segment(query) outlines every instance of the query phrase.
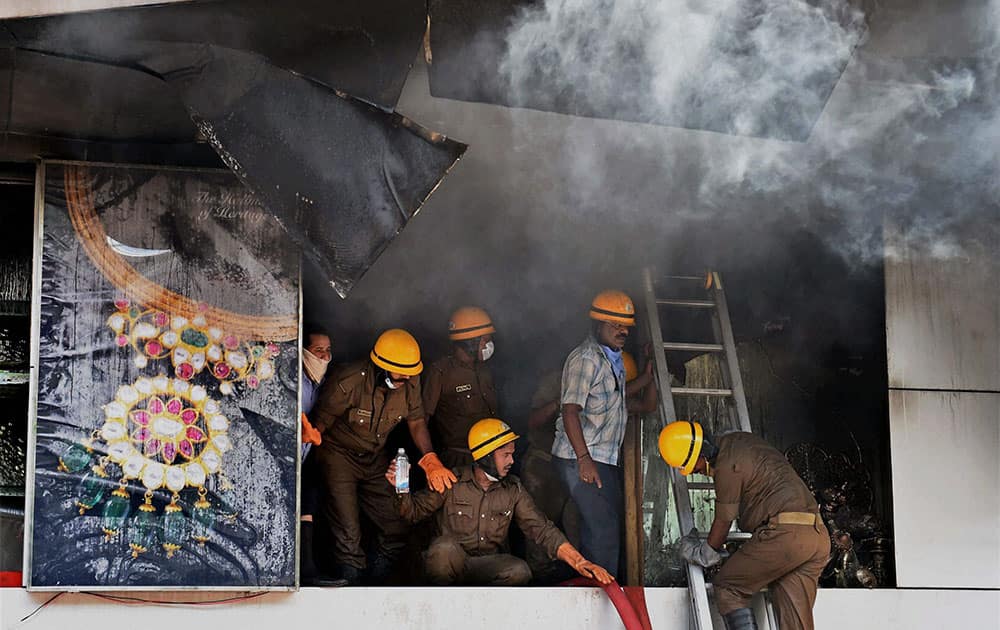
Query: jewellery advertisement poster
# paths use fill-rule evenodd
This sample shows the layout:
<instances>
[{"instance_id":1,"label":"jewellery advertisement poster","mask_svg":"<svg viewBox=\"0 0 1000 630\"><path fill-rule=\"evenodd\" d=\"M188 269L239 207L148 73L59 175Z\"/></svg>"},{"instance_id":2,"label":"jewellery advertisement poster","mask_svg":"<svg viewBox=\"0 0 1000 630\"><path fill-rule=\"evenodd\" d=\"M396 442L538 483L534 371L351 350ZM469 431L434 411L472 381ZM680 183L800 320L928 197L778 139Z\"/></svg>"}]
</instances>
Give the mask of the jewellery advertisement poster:
<instances>
[{"instance_id":1,"label":"jewellery advertisement poster","mask_svg":"<svg viewBox=\"0 0 1000 630\"><path fill-rule=\"evenodd\" d=\"M35 413L28 475L29 588L75 588L294 588L295 582L299 278L298 257L279 222L228 171L48 162L41 165L36 227L36 270L32 397Z\"/></svg>"}]
</instances>

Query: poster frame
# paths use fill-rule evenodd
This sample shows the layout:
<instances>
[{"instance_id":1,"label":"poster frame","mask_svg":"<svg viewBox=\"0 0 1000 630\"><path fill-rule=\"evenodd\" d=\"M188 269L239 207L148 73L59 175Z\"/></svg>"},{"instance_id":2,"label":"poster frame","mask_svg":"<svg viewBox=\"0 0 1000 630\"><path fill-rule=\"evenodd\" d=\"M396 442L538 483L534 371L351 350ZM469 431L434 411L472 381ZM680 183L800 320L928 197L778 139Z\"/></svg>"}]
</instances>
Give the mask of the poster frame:
<instances>
[{"instance_id":1,"label":"poster frame","mask_svg":"<svg viewBox=\"0 0 1000 630\"><path fill-rule=\"evenodd\" d=\"M232 174L229 169L134 163L95 162L75 160L38 160L36 164L35 183L31 300L28 430L25 488L25 508L22 586L29 592L190 592L194 591L240 593L293 592L300 589L299 548L299 521L301 514L301 437L301 422L296 422L295 475L295 515L293 583L289 585L255 586L165 585L104 586L100 585L32 585L33 534L35 495L35 474L38 390L40 357L40 331L43 245L44 239L45 174L47 164L143 169L207 173ZM301 259L297 277L299 284L297 289L298 304L295 316L298 326L296 342L297 373L299 390L296 394L297 418L301 413L302 346L301 342L303 309Z\"/></svg>"}]
</instances>

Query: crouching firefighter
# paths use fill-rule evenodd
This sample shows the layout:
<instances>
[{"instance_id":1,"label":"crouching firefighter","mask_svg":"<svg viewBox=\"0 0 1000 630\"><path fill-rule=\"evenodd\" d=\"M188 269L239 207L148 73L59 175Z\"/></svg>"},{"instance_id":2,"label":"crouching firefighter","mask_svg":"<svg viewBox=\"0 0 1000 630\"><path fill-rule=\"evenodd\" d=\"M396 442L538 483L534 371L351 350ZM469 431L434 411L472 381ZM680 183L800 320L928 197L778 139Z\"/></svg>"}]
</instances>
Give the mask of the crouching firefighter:
<instances>
[{"instance_id":1,"label":"crouching firefighter","mask_svg":"<svg viewBox=\"0 0 1000 630\"><path fill-rule=\"evenodd\" d=\"M338 578L356 584L367 567L368 582L379 584L388 576L393 562L405 544L406 526L395 507L393 490L385 485L383 474L390 458L386 445L390 432L403 421L422 456L418 463L426 472L429 485L441 493L455 481L454 475L442 465L433 451L421 401L419 375L423 367L417 342L407 331L392 328L378 338L368 359L345 367L335 379L328 379L310 416L323 436L316 453L326 492L322 512L329 527ZM370 567L362 545L362 510L375 529L375 554Z\"/></svg>"},{"instance_id":2,"label":"crouching firefighter","mask_svg":"<svg viewBox=\"0 0 1000 630\"><path fill-rule=\"evenodd\" d=\"M819 515L815 498L782 453L752 433L736 432L723 435L713 442L698 422L680 421L665 426L659 437L659 450L665 462L685 475L697 473L714 477L716 499L714 519L707 540L701 540L694 530L681 540L681 554L688 561L707 568L722 562L720 553L733 520L737 518L740 531L752 532L752 538L746 542L726 561L713 581L718 608L728 630L758 630L751 608L751 597L765 587L769 587L781 630L814 630L813 611L819 577L828 561L831 546L828 533Z\"/></svg>"},{"instance_id":3,"label":"crouching firefighter","mask_svg":"<svg viewBox=\"0 0 1000 630\"><path fill-rule=\"evenodd\" d=\"M551 557L560 559L583 576L607 585L613 578L603 568L587 560L567 540L564 534L544 516L516 477L508 474L513 464L516 435L501 419L481 419L468 432L468 445L474 459L474 465L456 468L458 481L445 493L423 492L396 495L399 511L405 520L414 523L436 514L439 536L432 541L424 557L426 574L430 582L439 585L523 585L531 580L532 574L527 562L506 552L510 525L514 521L527 538L542 546ZM386 473L386 478L392 483L396 468L393 462Z\"/></svg>"}]
</instances>

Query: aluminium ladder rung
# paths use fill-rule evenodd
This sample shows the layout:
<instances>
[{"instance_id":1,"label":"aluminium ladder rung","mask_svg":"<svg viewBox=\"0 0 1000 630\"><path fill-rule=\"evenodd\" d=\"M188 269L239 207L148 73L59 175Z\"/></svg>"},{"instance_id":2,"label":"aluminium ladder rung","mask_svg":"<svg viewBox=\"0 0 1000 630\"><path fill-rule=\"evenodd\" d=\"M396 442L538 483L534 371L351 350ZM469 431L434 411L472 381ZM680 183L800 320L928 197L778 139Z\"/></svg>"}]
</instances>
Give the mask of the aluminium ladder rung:
<instances>
[{"instance_id":1,"label":"aluminium ladder rung","mask_svg":"<svg viewBox=\"0 0 1000 630\"><path fill-rule=\"evenodd\" d=\"M698 275L667 275L665 276L661 276L662 278L676 280L688 280L695 281L693 280L703 281L707 279L705 275L696 276Z\"/></svg>"},{"instance_id":2,"label":"aluminium ladder rung","mask_svg":"<svg viewBox=\"0 0 1000 630\"><path fill-rule=\"evenodd\" d=\"M687 482L687 490L714 490L715 486L713 482Z\"/></svg>"},{"instance_id":3,"label":"aluminium ladder rung","mask_svg":"<svg viewBox=\"0 0 1000 630\"><path fill-rule=\"evenodd\" d=\"M727 542L737 542L750 540L752 538L753 534L749 532L735 531L729 531L726 538ZM704 531L698 530L697 535L699 539L707 539L709 535L709 531Z\"/></svg>"},{"instance_id":4,"label":"aluminium ladder rung","mask_svg":"<svg viewBox=\"0 0 1000 630\"><path fill-rule=\"evenodd\" d=\"M721 344L701 343L679 342L664 342L663 346L665 350L706 352L723 352L725 347Z\"/></svg>"},{"instance_id":5,"label":"aluminium ladder rung","mask_svg":"<svg viewBox=\"0 0 1000 630\"><path fill-rule=\"evenodd\" d=\"M696 308L713 308L716 306L714 301L706 300L682 299L657 299L656 304L663 306L685 307Z\"/></svg>"},{"instance_id":6,"label":"aluminium ladder rung","mask_svg":"<svg viewBox=\"0 0 1000 630\"><path fill-rule=\"evenodd\" d=\"M733 429L750 432L751 428L730 317L721 279L716 271L701 275L667 276L671 280L696 281L701 283L707 294L682 297L658 298L655 294L652 271L648 267L644 272L645 311L650 343L654 349L653 357L659 396L661 421L665 425L677 420L675 398L679 396L720 396L726 401L727 415ZM722 382L720 388L671 387L667 359L668 351L685 351L699 353L718 353ZM705 314L711 318L714 343L664 342L660 306L690 308ZM691 630L714 630L708 594L711 586L706 584L705 573L699 565L686 563ZM691 504L692 496L690 491L711 490L715 484L702 482L687 482L677 469L669 469L671 482L678 491L672 492L678 524L682 533L691 531L695 526L695 514ZM727 532L727 541L748 540L752 535L744 532ZM765 600L771 630L777 630L770 600Z\"/></svg>"},{"instance_id":7,"label":"aluminium ladder rung","mask_svg":"<svg viewBox=\"0 0 1000 630\"><path fill-rule=\"evenodd\" d=\"M671 390L673 394L678 395L697 396L701 395L726 397L732 395L732 389L696 388L676 387Z\"/></svg>"}]
</instances>

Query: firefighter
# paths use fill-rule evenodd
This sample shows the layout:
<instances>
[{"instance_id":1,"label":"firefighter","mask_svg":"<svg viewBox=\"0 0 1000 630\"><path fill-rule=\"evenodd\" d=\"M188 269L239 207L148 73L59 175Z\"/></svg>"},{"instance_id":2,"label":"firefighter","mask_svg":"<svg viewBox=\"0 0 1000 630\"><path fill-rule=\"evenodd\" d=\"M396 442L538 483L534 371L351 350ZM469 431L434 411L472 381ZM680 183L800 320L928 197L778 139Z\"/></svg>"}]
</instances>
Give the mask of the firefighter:
<instances>
[{"instance_id":1,"label":"firefighter","mask_svg":"<svg viewBox=\"0 0 1000 630\"><path fill-rule=\"evenodd\" d=\"M556 423L555 439L552 448L553 462L581 514L581 546L584 553L613 573L617 572L622 537L623 507L622 473L619 458L627 423L625 372L622 349L635 322L635 312L632 300L624 292L612 290L599 293L592 302L589 315L592 321L591 331L585 340L570 353L564 364L561 383L561 414Z\"/></svg>"},{"instance_id":2,"label":"firefighter","mask_svg":"<svg viewBox=\"0 0 1000 630\"><path fill-rule=\"evenodd\" d=\"M665 462L685 475L697 473L714 477L716 501L715 515L707 540L701 540L695 530L681 539L681 554L688 561L708 568L722 562L720 553L733 520L737 518L740 530L752 533L752 538L746 542L725 562L714 580L715 598L728 630L756 630L757 626L751 608L751 596L765 587L769 587L782 630L812 630L814 626L812 612L820 574L829 560L830 538L820 516L815 498L782 453L752 433L736 432L725 434L713 442L698 422L678 421L666 426L659 435L659 450Z\"/></svg>"},{"instance_id":3,"label":"firefighter","mask_svg":"<svg viewBox=\"0 0 1000 630\"><path fill-rule=\"evenodd\" d=\"M403 547L406 528L395 507L393 490L385 485L383 475L390 457L384 444L395 425L405 421L415 444L423 456L418 463L426 472L429 485L437 492L443 492L457 480L433 452L420 395L419 375L423 368L417 341L405 330L394 329L384 332L376 341L369 358L346 367L323 388L311 415L316 427L322 434L322 443L317 447L318 463L325 483L326 497L322 510L333 540L333 558L340 578L356 584L367 567L369 581L377 583L386 577L393 561ZM373 567L368 567L362 545L361 510L377 530Z\"/></svg>"},{"instance_id":4,"label":"firefighter","mask_svg":"<svg viewBox=\"0 0 1000 630\"><path fill-rule=\"evenodd\" d=\"M498 415L497 401L492 372L485 364L494 353L493 335L495 331L493 323L486 311L477 307L463 307L453 313L449 321L449 337L452 343L452 353L434 363L428 371L423 390L423 403L437 444L441 450L441 459L449 467L471 464L472 458L466 446L467 434L472 425L481 418Z\"/></svg>"},{"instance_id":5,"label":"firefighter","mask_svg":"<svg viewBox=\"0 0 1000 630\"><path fill-rule=\"evenodd\" d=\"M415 523L436 513L440 535L432 541L425 555L425 571L429 580L436 585L462 584L469 585L522 585L530 581L532 574L526 562L506 552L509 527L513 521L527 537L546 549L550 557L562 560L583 576L607 585L613 578L603 568L587 560L567 540L561 531L538 510L530 496L515 476L508 474L514 462L515 440L519 437L500 419L488 418L476 422L468 433L467 442L475 464L457 468L458 481L443 494L426 491L397 495L400 513L406 521ZM394 461L384 475L392 485L395 475Z\"/></svg>"}]
</instances>

